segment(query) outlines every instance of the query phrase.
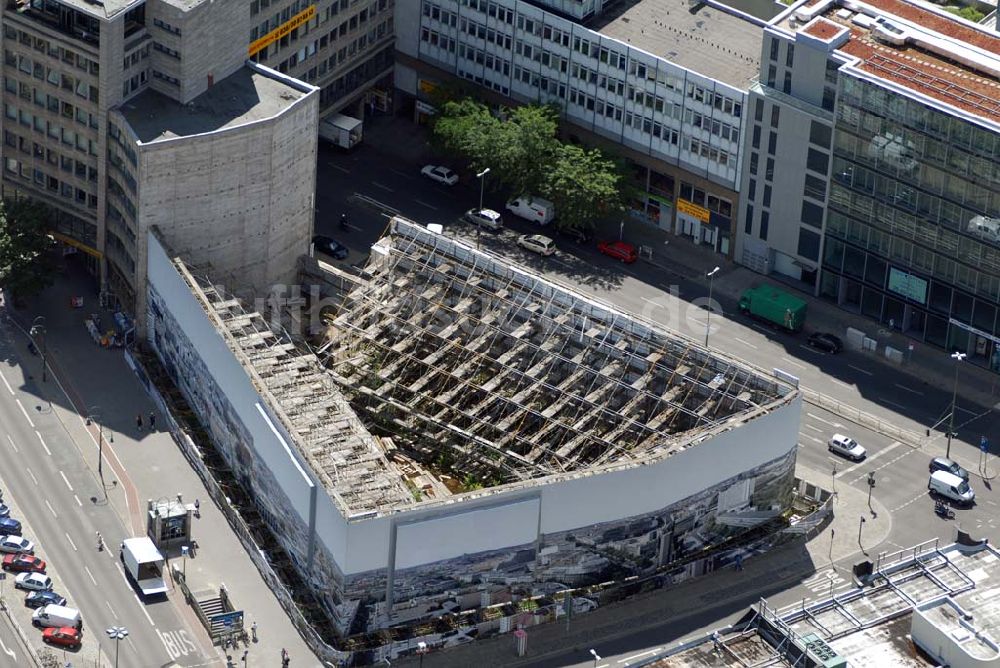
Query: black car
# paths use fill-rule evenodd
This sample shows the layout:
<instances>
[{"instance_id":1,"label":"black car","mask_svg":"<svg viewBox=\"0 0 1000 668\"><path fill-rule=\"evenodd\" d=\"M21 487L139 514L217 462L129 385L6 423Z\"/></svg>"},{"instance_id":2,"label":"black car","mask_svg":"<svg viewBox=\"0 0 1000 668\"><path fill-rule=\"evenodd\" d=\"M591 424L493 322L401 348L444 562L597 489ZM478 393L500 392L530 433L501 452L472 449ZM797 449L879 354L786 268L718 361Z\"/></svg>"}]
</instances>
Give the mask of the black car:
<instances>
[{"instance_id":1,"label":"black car","mask_svg":"<svg viewBox=\"0 0 1000 668\"><path fill-rule=\"evenodd\" d=\"M559 235L579 244L588 244L593 238L593 230L590 229L571 228L561 228L557 230Z\"/></svg>"},{"instance_id":2,"label":"black car","mask_svg":"<svg viewBox=\"0 0 1000 668\"><path fill-rule=\"evenodd\" d=\"M969 481L969 473L961 466L956 462L945 457L935 457L930 462L928 471L932 474L938 471L944 471L954 475L966 481Z\"/></svg>"},{"instance_id":3,"label":"black car","mask_svg":"<svg viewBox=\"0 0 1000 668\"><path fill-rule=\"evenodd\" d=\"M839 353L843 348L843 343L839 338L831 334L822 332L815 332L808 337L808 345L822 351L829 353Z\"/></svg>"},{"instance_id":4,"label":"black car","mask_svg":"<svg viewBox=\"0 0 1000 668\"><path fill-rule=\"evenodd\" d=\"M347 259L349 252L347 248L332 238L324 235L318 235L313 237L313 242L316 251L321 252L332 257L339 260Z\"/></svg>"},{"instance_id":5,"label":"black car","mask_svg":"<svg viewBox=\"0 0 1000 668\"><path fill-rule=\"evenodd\" d=\"M25 597L25 605L30 608L39 608L51 604L63 606L66 604L66 598L53 591L32 591Z\"/></svg>"},{"instance_id":6,"label":"black car","mask_svg":"<svg viewBox=\"0 0 1000 668\"><path fill-rule=\"evenodd\" d=\"M0 518L0 535L20 535L22 527L21 521L7 517L6 517L4 518Z\"/></svg>"}]
</instances>

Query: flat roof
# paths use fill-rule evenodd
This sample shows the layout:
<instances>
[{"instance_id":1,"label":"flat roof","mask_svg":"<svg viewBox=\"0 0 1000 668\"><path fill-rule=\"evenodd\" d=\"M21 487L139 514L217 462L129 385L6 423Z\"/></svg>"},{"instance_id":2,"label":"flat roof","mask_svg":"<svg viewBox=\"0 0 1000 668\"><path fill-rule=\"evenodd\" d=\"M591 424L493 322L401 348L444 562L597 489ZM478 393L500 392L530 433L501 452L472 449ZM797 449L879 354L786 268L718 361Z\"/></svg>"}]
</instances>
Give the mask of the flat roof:
<instances>
[{"instance_id":1,"label":"flat roof","mask_svg":"<svg viewBox=\"0 0 1000 668\"><path fill-rule=\"evenodd\" d=\"M256 71L248 67L243 67L210 88L187 104L182 104L152 89L148 89L117 107L143 144L213 132L275 117L308 94L307 90L290 85L286 80L269 75L266 71Z\"/></svg>"},{"instance_id":2,"label":"flat roof","mask_svg":"<svg viewBox=\"0 0 1000 668\"><path fill-rule=\"evenodd\" d=\"M640 0L633 2L612 5L607 11L584 24L590 29L653 54L690 70L744 90L759 74L764 21L715 3L691 5L687 0Z\"/></svg>"},{"instance_id":3,"label":"flat roof","mask_svg":"<svg viewBox=\"0 0 1000 668\"><path fill-rule=\"evenodd\" d=\"M841 53L856 61L845 70L855 69L866 76L877 78L958 109L995 127L1000 127L1000 37L987 29L961 20L947 12L901 0L874 0L851 2L848 9L845 0L821 0L801 5L784 17L777 25L793 33L800 32L823 41L827 41Z\"/></svg>"}]
</instances>

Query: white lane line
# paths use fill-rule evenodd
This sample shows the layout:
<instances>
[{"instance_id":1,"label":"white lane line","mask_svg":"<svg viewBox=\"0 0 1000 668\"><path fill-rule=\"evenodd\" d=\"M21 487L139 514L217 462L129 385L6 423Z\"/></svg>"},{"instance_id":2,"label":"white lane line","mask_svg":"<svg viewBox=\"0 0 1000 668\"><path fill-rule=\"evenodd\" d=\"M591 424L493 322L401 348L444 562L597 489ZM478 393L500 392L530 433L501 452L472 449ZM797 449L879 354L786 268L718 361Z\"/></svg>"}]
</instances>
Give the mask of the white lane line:
<instances>
[{"instance_id":1,"label":"white lane line","mask_svg":"<svg viewBox=\"0 0 1000 668\"><path fill-rule=\"evenodd\" d=\"M812 425L806 424L804 424L805 427L812 430L821 433L825 430L823 430Z\"/></svg>"},{"instance_id":2,"label":"white lane line","mask_svg":"<svg viewBox=\"0 0 1000 668\"><path fill-rule=\"evenodd\" d=\"M82 502L77 495L74 494L74 498L78 504L78 506L82 507Z\"/></svg>"},{"instance_id":3,"label":"white lane line","mask_svg":"<svg viewBox=\"0 0 1000 668\"><path fill-rule=\"evenodd\" d=\"M878 399L883 403L890 405L902 410L908 410L906 406L890 400L883 398Z\"/></svg>"},{"instance_id":4,"label":"white lane line","mask_svg":"<svg viewBox=\"0 0 1000 668\"><path fill-rule=\"evenodd\" d=\"M832 377L827 377L828 380L833 382L846 388L853 391L855 388L851 385Z\"/></svg>"},{"instance_id":5,"label":"white lane line","mask_svg":"<svg viewBox=\"0 0 1000 668\"><path fill-rule=\"evenodd\" d=\"M894 385L898 388L911 393L919 396L923 396L923 392L913 389L897 383Z\"/></svg>"},{"instance_id":6,"label":"white lane line","mask_svg":"<svg viewBox=\"0 0 1000 668\"><path fill-rule=\"evenodd\" d=\"M372 181L371 184L373 186L384 190L388 192L393 192L395 191L391 188L385 185L378 182Z\"/></svg>"},{"instance_id":7,"label":"white lane line","mask_svg":"<svg viewBox=\"0 0 1000 668\"><path fill-rule=\"evenodd\" d=\"M557 258L554 258L550 261L553 263L568 269L572 268L571 265L564 261Z\"/></svg>"},{"instance_id":8,"label":"white lane line","mask_svg":"<svg viewBox=\"0 0 1000 668\"><path fill-rule=\"evenodd\" d=\"M848 365L849 367L850 368L858 372L868 376L872 376L875 375L871 372L853 365Z\"/></svg>"},{"instance_id":9,"label":"white lane line","mask_svg":"<svg viewBox=\"0 0 1000 668\"><path fill-rule=\"evenodd\" d=\"M872 462L889 453L902 444L900 441L895 441L890 445L877 453L868 457L860 462L857 462L837 474L838 479L839 478L852 473L862 466L869 468Z\"/></svg>"},{"instance_id":10,"label":"white lane line","mask_svg":"<svg viewBox=\"0 0 1000 668\"><path fill-rule=\"evenodd\" d=\"M7 439L11 447L14 451L15 453L19 452L19 451L14 441L11 436L7 433Z\"/></svg>"},{"instance_id":11,"label":"white lane line","mask_svg":"<svg viewBox=\"0 0 1000 668\"><path fill-rule=\"evenodd\" d=\"M802 369L806 368L805 365L799 363L791 359L786 357L782 357L781 359L783 363L791 365Z\"/></svg>"},{"instance_id":12,"label":"white lane line","mask_svg":"<svg viewBox=\"0 0 1000 668\"><path fill-rule=\"evenodd\" d=\"M48 508L55 518L58 518L58 515L47 499L45 499L45 503Z\"/></svg>"},{"instance_id":13,"label":"white lane line","mask_svg":"<svg viewBox=\"0 0 1000 668\"><path fill-rule=\"evenodd\" d=\"M341 166L335 164L331 162L330 161L327 165L341 172L346 174L350 174L350 170L347 169Z\"/></svg>"},{"instance_id":14,"label":"white lane line","mask_svg":"<svg viewBox=\"0 0 1000 668\"><path fill-rule=\"evenodd\" d=\"M23 405L20 399L16 399L16 402L20 409L22 413L28 422L33 429L35 425Z\"/></svg>"},{"instance_id":15,"label":"white lane line","mask_svg":"<svg viewBox=\"0 0 1000 668\"><path fill-rule=\"evenodd\" d=\"M626 663L639 658L645 656L658 652L661 648L657 648L651 649L641 653L617 661L618 664Z\"/></svg>"},{"instance_id":16,"label":"white lane line","mask_svg":"<svg viewBox=\"0 0 1000 668\"><path fill-rule=\"evenodd\" d=\"M70 537L68 533L64 533L65 536L72 547L74 551L78 551L78 549L71 537Z\"/></svg>"},{"instance_id":17,"label":"white lane line","mask_svg":"<svg viewBox=\"0 0 1000 668\"><path fill-rule=\"evenodd\" d=\"M823 440L807 434L802 434L800 431L800 436L801 436L814 442L819 444L823 444L824 442Z\"/></svg>"},{"instance_id":18,"label":"white lane line","mask_svg":"<svg viewBox=\"0 0 1000 668\"><path fill-rule=\"evenodd\" d=\"M39 431L35 430L35 432L41 444L47 455L51 457L51 452L48 447Z\"/></svg>"},{"instance_id":19,"label":"white lane line","mask_svg":"<svg viewBox=\"0 0 1000 668\"><path fill-rule=\"evenodd\" d=\"M417 204L421 205L432 210L437 211L438 209L437 207L417 199L412 200Z\"/></svg>"},{"instance_id":20,"label":"white lane line","mask_svg":"<svg viewBox=\"0 0 1000 668\"><path fill-rule=\"evenodd\" d=\"M831 422L817 415L807 411L807 416L827 425L834 427L840 427L842 424Z\"/></svg>"},{"instance_id":21,"label":"white lane line","mask_svg":"<svg viewBox=\"0 0 1000 668\"><path fill-rule=\"evenodd\" d=\"M37 479L33 473L30 468L26 468L26 470L36 486L38 485L38 483Z\"/></svg>"},{"instance_id":22,"label":"white lane line","mask_svg":"<svg viewBox=\"0 0 1000 668\"><path fill-rule=\"evenodd\" d=\"M86 572L92 581L95 587L97 584L96 580L91 572L87 566L85 564L84 568Z\"/></svg>"},{"instance_id":23,"label":"white lane line","mask_svg":"<svg viewBox=\"0 0 1000 668\"><path fill-rule=\"evenodd\" d=\"M62 470L60 470L59 473L69 490L69 491L73 492L74 490L68 479Z\"/></svg>"},{"instance_id":24,"label":"white lane line","mask_svg":"<svg viewBox=\"0 0 1000 668\"><path fill-rule=\"evenodd\" d=\"M106 600L105 602L113 617L117 619L117 614L111 605L109 601Z\"/></svg>"},{"instance_id":25,"label":"white lane line","mask_svg":"<svg viewBox=\"0 0 1000 668\"><path fill-rule=\"evenodd\" d=\"M5 377L1 372L0 374L0 378L3 382L10 394L14 397L15 393L13 389Z\"/></svg>"},{"instance_id":26,"label":"white lane line","mask_svg":"<svg viewBox=\"0 0 1000 668\"><path fill-rule=\"evenodd\" d=\"M753 349L758 349L758 346L755 345L742 339L737 337L733 337L735 341L736 341Z\"/></svg>"},{"instance_id":27,"label":"white lane line","mask_svg":"<svg viewBox=\"0 0 1000 668\"><path fill-rule=\"evenodd\" d=\"M400 170L394 169L390 169L389 171L405 178L410 179L414 178L413 175L407 173Z\"/></svg>"},{"instance_id":28,"label":"white lane line","mask_svg":"<svg viewBox=\"0 0 1000 668\"><path fill-rule=\"evenodd\" d=\"M810 346L803 344L799 344L800 348L809 352L813 354L822 356L826 354L826 353Z\"/></svg>"},{"instance_id":29,"label":"white lane line","mask_svg":"<svg viewBox=\"0 0 1000 668\"><path fill-rule=\"evenodd\" d=\"M771 331L770 329L756 323L752 322L750 324L751 327L759 330L766 333L770 333Z\"/></svg>"}]
</instances>

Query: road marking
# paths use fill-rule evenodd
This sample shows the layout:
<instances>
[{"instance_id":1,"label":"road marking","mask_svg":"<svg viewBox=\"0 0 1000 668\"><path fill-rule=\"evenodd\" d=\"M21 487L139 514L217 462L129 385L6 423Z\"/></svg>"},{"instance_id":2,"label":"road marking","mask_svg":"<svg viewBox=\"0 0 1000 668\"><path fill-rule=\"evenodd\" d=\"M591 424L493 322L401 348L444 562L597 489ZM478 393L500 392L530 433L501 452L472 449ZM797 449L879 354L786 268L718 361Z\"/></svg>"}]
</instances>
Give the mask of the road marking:
<instances>
[{"instance_id":1,"label":"road marking","mask_svg":"<svg viewBox=\"0 0 1000 668\"><path fill-rule=\"evenodd\" d=\"M850 390L855 390L855 387L849 384L832 377L827 376L827 379Z\"/></svg>"},{"instance_id":2,"label":"road marking","mask_svg":"<svg viewBox=\"0 0 1000 668\"><path fill-rule=\"evenodd\" d=\"M2 648L3 652L16 660L16 656L15 652L11 650L3 643L2 639L0 639L0 648Z\"/></svg>"},{"instance_id":3,"label":"road marking","mask_svg":"<svg viewBox=\"0 0 1000 668\"><path fill-rule=\"evenodd\" d=\"M417 199L412 200L417 204L421 205L435 211L439 210L438 209L437 207Z\"/></svg>"},{"instance_id":4,"label":"road marking","mask_svg":"<svg viewBox=\"0 0 1000 668\"><path fill-rule=\"evenodd\" d=\"M2 379L4 384L11 395L14 397L15 393L13 389L5 377L1 372L0 375L0 379Z\"/></svg>"},{"instance_id":5,"label":"road marking","mask_svg":"<svg viewBox=\"0 0 1000 668\"><path fill-rule=\"evenodd\" d=\"M641 657L658 652L661 648L658 647L626 658L618 661L619 664L628 662Z\"/></svg>"},{"instance_id":6,"label":"road marking","mask_svg":"<svg viewBox=\"0 0 1000 668\"><path fill-rule=\"evenodd\" d=\"M328 166L329 166L333 168L346 174L350 174L350 170L335 164L331 162L328 162Z\"/></svg>"},{"instance_id":7,"label":"road marking","mask_svg":"<svg viewBox=\"0 0 1000 668\"><path fill-rule=\"evenodd\" d=\"M820 422L828 425L834 427L838 428L842 426L840 423L831 422L817 415L807 411L807 416L808 416Z\"/></svg>"},{"instance_id":8,"label":"road marking","mask_svg":"<svg viewBox=\"0 0 1000 668\"><path fill-rule=\"evenodd\" d=\"M803 425L807 428L817 432L822 433L824 430L818 428L812 425L807 424Z\"/></svg>"},{"instance_id":9,"label":"road marking","mask_svg":"<svg viewBox=\"0 0 1000 668\"><path fill-rule=\"evenodd\" d=\"M847 581L833 569L828 568L823 571L819 572L808 578L801 583L814 594L828 593L833 588Z\"/></svg>"},{"instance_id":10,"label":"road marking","mask_svg":"<svg viewBox=\"0 0 1000 668\"><path fill-rule=\"evenodd\" d=\"M818 438L805 434L801 434L801 432L800 431L800 435L804 438L808 439L816 443L822 444L824 441Z\"/></svg>"},{"instance_id":11,"label":"road marking","mask_svg":"<svg viewBox=\"0 0 1000 668\"><path fill-rule=\"evenodd\" d=\"M756 323L751 322L750 325L751 327L759 330L766 333L770 333L771 331L770 329L760 325Z\"/></svg>"},{"instance_id":12,"label":"road marking","mask_svg":"<svg viewBox=\"0 0 1000 668\"><path fill-rule=\"evenodd\" d=\"M388 170L396 174L405 178L410 179L414 178L412 175L397 169L392 169Z\"/></svg>"},{"instance_id":13,"label":"road marking","mask_svg":"<svg viewBox=\"0 0 1000 668\"><path fill-rule=\"evenodd\" d=\"M897 383L895 386L903 390L919 396L923 396L923 392L921 392Z\"/></svg>"},{"instance_id":14,"label":"road marking","mask_svg":"<svg viewBox=\"0 0 1000 668\"><path fill-rule=\"evenodd\" d=\"M45 503L48 508L55 518L59 518L56 512L47 499L45 499Z\"/></svg>"},{"instance_id":15,"label":"road marking","mask_svg":"<svg viewBox=\"0 0 1000 668\"><path fill-rule=\"evenodd\" d=\"M42 445L42 446L45 451L47 455L51 457L51 452L48 447L39 431L35 430L35 432Z\"/></svg>"},{"instance_id":16,"label":"road marking","mask_svg":"<svg viewBox=\"0 0 1000 668\"><path fill-rule=\"evenodd\" d=\"M109 601L106 600L105 602L107 606L111 612L113 617L117 619L118 618L117 614L111 605Z\"/></svg>"},{"instance_id":17,"label":"road marking","mask_svg":"<svg viewBox=\"0 0 1000 668\"><path fill-rule=\"evenodd\" d=\"M388 192L393 192L395 191L391 188L385 185L378 182L372 181L371 184L373 186L384 190Z\"/></svg>"},{"instance_id":18,"label":"road marking","mask_svg":"<svg viewBox=\"0 0 1000 668\"><path fill-rule=\"evenodd\" d=\"M22 413L28 422L33 429L35 426L29 415L23 405L20 399L16 399L16 402L20 409Z\"/></svg>"},{"instance_id":19,"label":"road marking","mask_svg":"<svg viewBox=\"0 0 1000 668\"><path fill-rule=\"evenodd\" d=\"M853 365L848 365L849 367L850 368L858 372L868 376L872 376L875 375L871 372Z\"/></svg>"},{"instance_id":20,"label":"road marking","mask_svg":"<svg viewBox=\"0 0 1000 668\"><path fill-rule=\"evenodd\" d=\"M898 403L884 398L880 398L879 400L884 403L888 404L902 410L908 410L907 407L902 405Z\"/></svg>"},{"instance_id":21,"label":"road marking","mask_svg":"<svg viewBox=\"0 0 1000 668\"><path fill-rule=\"evenodd\" d=\"M799 347L813 354L822 356L826 354L825 353L810 346L803 344L799 344Z\"/></svg>"},{"instance_id":22,"label":"road marking","mask_svg":"<svg viewBox=\"0 0 1000 668\"><path fill-rule=\"evenodd\" d=\"M15 453L19 452L19 451L14 441L11 436L7 433L7 438L11 447L14 451Z\"/></svg>"},{"instance_id":23,"label":"road marking","mask_svg":"<svg viewBox=\"0 0 1000 668\"><path fill-rule=\"evenodd\" d=\"M74 551L78 551L78 549L71 537L70 537L68 533L64 533L65 536L70 544L74 550Z\"/></svg>"},{"instance_id":24,"label":"road marking","mask_svg":"<svg viewBox=\"0 0 1000 668\"><path fill-rule=\"evenodd\" d=\"M74 494L74 498L78 504L78 506L82 507L82 502L77 495Z\"/></svg>"},{"instance_id":25,"label":"road marking","mask_svg":"<svg viewBox=\"0 0 1000 668\"><path fill-rule=\"evenodd\" d=\"M30 468L26 468L26 470L36 486L38 485L38 483L37 479L34 475Z\"/></svg>"},{"instance_id":26,"label":"road marking","mask_svg":"<svg viewBox=\"0 0 1000 668\"><path fill-rule=\"evenodd\" d=\"M757 346L742 339L734 336L734 340L747 346L753 349L758 349L758 346Z\"/></svg>"},{"instance_id":27,"label":"road marking","mask_svg":"<svg viewBox=\"0 0 1000 668\"><path fill-rule=\"evenodd\" d=\"M887 454L902 444L900 441L895 441L884 449L873 455L868 456L864 460L855 463L837 474L838 478L853 472L862 466L868 467L872 462Z\"/></svg>"},{"instance_id":28,"label":"road marking","mask_svg":"<svg viewBox=\"0 0 1000 668\"><path fill-rule=\"evenodd\" d=\"M564 261L557 258L554 258L550 261L553 263L568 269L571 269L572 267L570 264Z\"/></svg>"},{"instance_id":29,"label":"road marking","mask_svg":"<svg viewBox=\"0 0 1000 668\"><path fill-rule=\"evenodd\" d=\"M782 362L802 369L806 368L805 365L799 363L791 359L786 357L782 357Z\"/></svg>"},{"instance_id":30,"label":"road marking","mask_svg":"<svg viewBox=\"0 0 1000 668\"><path fill-rule=\"evenodd\" d=\"M68 479L62 470L59 471L59 472L69 490L69 491L73 492L74 490Z\"/></svg>"},{"instance_id":31,"label":"road marking","mask_svg":"<svg viewBox=\"0 0 1000 668\"><path fill-rule=\"evenodd\" d=\"M96 580L91 572L87 566L85 564L84 568L86 572L92 581L95 587L97 584Z\"/></svg>"}]
</instances>

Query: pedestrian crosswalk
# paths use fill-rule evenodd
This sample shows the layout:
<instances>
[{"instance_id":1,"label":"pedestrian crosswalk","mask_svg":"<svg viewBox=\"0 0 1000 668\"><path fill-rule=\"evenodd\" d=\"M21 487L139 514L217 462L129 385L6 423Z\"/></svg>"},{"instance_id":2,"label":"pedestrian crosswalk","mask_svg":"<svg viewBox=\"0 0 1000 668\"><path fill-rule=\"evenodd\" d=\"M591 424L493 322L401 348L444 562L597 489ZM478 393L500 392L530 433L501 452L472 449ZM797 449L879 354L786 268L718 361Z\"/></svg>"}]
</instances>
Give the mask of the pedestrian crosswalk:
<instances>
[{"instance_id":1,"label":"pedestrian crosswalk","mask_svg":"<svg viewBox=\"0 0 1000 668\"><path fill-rule=\"evenodd\" d=\"M822 571L819 571L802 582L802 585L817 595L827 594L836 589L841 585L847 582L845 578L838 574L836 570L832 568L828 568Z\"/></svg>"}]
</instances>

